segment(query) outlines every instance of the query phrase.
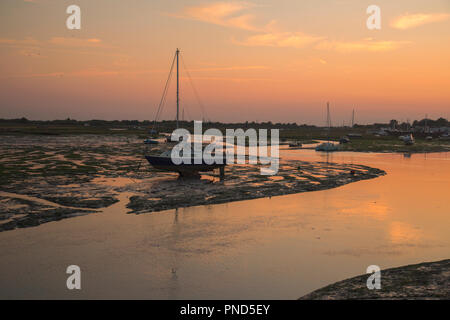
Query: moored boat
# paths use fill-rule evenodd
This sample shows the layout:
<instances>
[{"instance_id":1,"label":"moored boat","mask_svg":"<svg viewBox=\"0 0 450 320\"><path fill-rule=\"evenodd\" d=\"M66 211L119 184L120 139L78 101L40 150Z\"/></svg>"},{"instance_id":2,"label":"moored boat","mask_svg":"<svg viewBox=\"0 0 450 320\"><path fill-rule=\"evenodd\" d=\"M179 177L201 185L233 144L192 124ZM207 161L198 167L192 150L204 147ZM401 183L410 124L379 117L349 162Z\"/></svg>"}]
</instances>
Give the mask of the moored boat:
<instances>
[{"instance_id":1,"label":"moored boat","mask_svg":"<svg viewBox=\"0 0 450 320\"><path fill-rule=\"evenodd\" d=\"M339 142L341 143L339 144L342 144L349 143L350 141L349 137L348 136L345 136L341 137L341 138Z\"/></svg>"},{"instance_id":2,"label":"moored boat","mask_svg":"<svg viewBox=\"0 0 450 320\"><path fill-rule=\"evenodd\" d=\"M326 142L319 145L314 149L317 151L330 152L334 151L338 151L339 149L338 145L334 144L330 142Z\"/></svg>"},{"instance_id":3,"label":"moored boat","mask_svg":"<svg viewBox=\"0 0 450 320\"><path fill-rule=\"evenodd\" d=\"M218 168L223 168L226 164L226 159L225 155L220 163L207 163L201 154L197 155L192 154L187 158L190 160L182 162L183 159L183 158L172 157L171 150L166 150L166 151L157 156L149 155L144 156L150 164L155 168L161 170L167 171L178 172L182 176L186 176L193 175L199 172L205 172L212 171ZM182 163L177 164L178 162Z\"/></svg>"},{"instance_id":4,"label":"moored boat","mask_svg":"<svg viewBox=\"0 0 450 320\"><path fill-rule=\"evenodd\" d=\"M302 143L298 141L294 141L296 142L291 142L289 143L289 147L294 148L298 148L302 147Z\"/></svg>"},{"instance_id":5,"label":"moored boat","mask_svg":"<svg viewBox=\"0 0 450 320\"><path fill-rule=\"evenodd\" d=\"M187 156L188 161L183 157L184 161L176 161L182 159L179 159L172 157L172 149L163 151L160 155L146 155L145 157L147 160L154 168L167 171L178 172L181 176L194 175L200 172L211 171L217 168L221 168L221 177L223 174L223 169L226 164L226 156L222 159L221 163L215 163L214 161L211 163L205 161L201 154L194 154L194 152ZM179 95L179 59L180 51L177 49L173 60L169 75L170 80L174 64L176 61L176 77L177 81L176 102L177 111L176 114L176 124L178 129L179 117L179 106L180 102Z\"/></svg>"},{"instance_id":6,"label":"moored boat","mask_svg":"<svg viewBox=\"0 0 450 320\"><path fill-rule=\"evenodd\" d=\"M316 151L329 152L338 151L339 149L338 145L336 145L330 142L330 136L331 120L330 115L329 104L327 101L327 119L328 141L324 143L322 143L315 148Z\"/></svg>"},{"instance_id":7,"label":"moored boat","mask_svg":"<svg viewBox=\"0 0 450 320\"><path fill-rule=\"evenodd\" d=\"M403 137L403 141L405 145L413 145L415 142L415 140L412 134L408 134L410 135L407 135Z\"/></svg>"}]
</instances>

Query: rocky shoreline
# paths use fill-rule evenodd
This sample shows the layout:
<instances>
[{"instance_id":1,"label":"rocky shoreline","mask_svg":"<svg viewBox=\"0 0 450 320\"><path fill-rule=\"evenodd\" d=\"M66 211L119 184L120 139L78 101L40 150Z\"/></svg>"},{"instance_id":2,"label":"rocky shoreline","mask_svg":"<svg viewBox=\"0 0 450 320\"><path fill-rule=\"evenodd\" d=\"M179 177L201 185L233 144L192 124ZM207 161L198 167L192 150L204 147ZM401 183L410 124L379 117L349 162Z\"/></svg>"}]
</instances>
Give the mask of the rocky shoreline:
<instances>
[{"instance_id":1,"label":"rocky shoreline","mask_svg":"<svg viewBox=\"0 0 450 320\"><path fill-rule=\"evenodd\" d=\"M406 300L441 299L446 300L450 299L450 259L440 261L422 263L383 270L381 270L381 289L377 290L369 290L366 285L369 274L362 275L334 283L325 287L312 292L300 298L300 300L352 300L377 299L396 300L401 299Z\"/></svg>"}]
</instances>

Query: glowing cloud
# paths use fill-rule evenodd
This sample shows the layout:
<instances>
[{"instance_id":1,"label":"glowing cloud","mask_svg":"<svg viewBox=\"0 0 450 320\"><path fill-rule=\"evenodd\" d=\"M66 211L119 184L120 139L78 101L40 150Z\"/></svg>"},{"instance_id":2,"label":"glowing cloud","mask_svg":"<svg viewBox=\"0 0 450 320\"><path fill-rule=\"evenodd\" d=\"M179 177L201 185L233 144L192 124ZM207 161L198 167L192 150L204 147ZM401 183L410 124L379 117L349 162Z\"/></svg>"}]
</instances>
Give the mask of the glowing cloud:
<instances>
[{"instance_id":1,"label":"glowing cloud","mask_svg":"<svg viewBox=\"0 0 450 320\"><path fill-rule=\"evenodd\" d=\"M315 44L315 48L321 50L331 50L339 52L353 52L360 51L377 52L396 50L409 42L404 41L374 41L370 38L357 41L343 42L345 41L331 41L326 39L326 37L311 35L297 31L288 31L276 30L277 21L273 20L261 27L257 27L253 22L256 18L253 14L243 13L243 11L257 6L248 2L216 2L200 6L185 8L181 14L170 15L179 18L195 20L227 27L231 27L258 33L239 40L233 39L233 43L243 46L252 46L304 48Z\"/></svg>"},{"instance_id":2,"label":"glowing cloud","mask_svg":"<svg viewBox=\"0 0 450 320\"><path fill-rule=\"evenodd\" d=\"M29 37L28 37L24 39L14 39L4 38L0 38L0 46L22 47L34 47L40 45L39 41Z\"/></svg>"},{"instance_id":3,"label":"glowing cloud","mask_svg":"<svg viewBox=\"0 0 450 320\"><path fill-rule=\"evenodd\" d=\"M215 2L217 3L212 3L202 6L186 8L181 15L173 15L182 18L191 19L214 24L223 26L255 31L259 29L252 24L254 16L250 14L242 14L242 11L254 6L253 4L245 2Z\"/></svg>"},{"instance_id":4,"label":"glowing cloud","mask_svg":"<svg viewBox=\"0 0 450 320\"><path fill-rule=\"evenodd\" d=\"M255 35L249 37L243 41L234 41L240 45L251 46L259 46L282 47L290 47L301 48L324 39L323 37L312 36L299 32L283 32L279 33L268 33Z\"/></svg>"},{"instance_id":5,"label":"glowing cloud","mask_svg":"<svg viewBox=\"0 0 450 320\"><path fill-rule=\"evenodd\" d=\"M390 51L398 49L410 43L411 42L405 41L373 41L370 39L363 39L365 40L357 41L346 42L338 41L324 41L319 43L316 47L316 49L323 50L331 50L336 51L341 53L366 51L371 52L379 52Z\"/></svg>"},{"instance_id":6,"label":"glowing cloud","mask_svg":"<svg viewBox=\"0 0 450 320\"><path fill-rule=\"evenodd\" d=\"M417 14L406 14L398 17L391 22L391 26L394 28L403 30L420 26L426 24L447 20L450 16L450 14L443 13L433 14L429 14L419 13Z\"/></svg>"},{"instance_id":7,"label":"glowing cloud","mask_svg":"<svg viewBox=\"0 0 450 320\"><path fill-rule=\"evenodd\" d=\"M62 46L73 47L97 47L102 46L102 41L99 39L93 38L87 39L75 38L55 37L54 37L49 40L49 43L56 45Z\"/></svg>"}]
</instances>

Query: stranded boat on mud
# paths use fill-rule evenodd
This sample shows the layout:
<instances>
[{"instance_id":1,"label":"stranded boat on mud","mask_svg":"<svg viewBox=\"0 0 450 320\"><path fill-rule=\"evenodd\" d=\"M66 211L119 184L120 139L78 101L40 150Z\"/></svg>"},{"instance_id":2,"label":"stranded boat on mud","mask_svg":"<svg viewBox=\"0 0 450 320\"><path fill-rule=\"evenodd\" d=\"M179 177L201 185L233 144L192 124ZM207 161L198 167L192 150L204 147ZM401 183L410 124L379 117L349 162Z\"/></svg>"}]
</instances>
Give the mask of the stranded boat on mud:
<instances>
[{"instance_id":1,"label":"stranded boat on mud","mask_svg":"<svg viewBox=\"0 0 450 320\"><path fill-rule=\"evenodd\" d=\"M145 157L150 164L156 169L168 171L177 172L182 176L196 175L199 172L204 172L211 171L217 168L221 169L221 175L223 175L223 169L226 164L226 159L225 156L221 164L217 163L211 163L213 164L206 163L204 159L201 154L197 155L192 152L189 157L190 159L189 163L183 162L185 163L176 164L176 162L181 162L182 158L181 156L179 159L171 157L171 150L165 150L162 154L158 156L146 155Z\"/></svg>"},{"instance_id":2,"label":"stranded boat on mud","mask_svg":"<svg viewBox=\"0 0 450 320\"><path fill-rule=\"evenodd\" d=\"M224 174L224 167L226 164L226 159L224 156L222 163L207 163L200 153L195 155L194 148L191 148L192 152L187 157L182 154L179 159L171 157L172 150L167 150L158 155L146 155L145 157L152 166L157 169L175 172L178 172L182 176L194 175L201 172L211 171L219 167L221 176ZM179 115L179 54L180 52L178 48L173 59L169 74L168 81L170 80L174 64L176 61L176 77L177 81L176 104L177 108L176 117L176 124L178 129ZM167 91L164 91L162 101L164 101Z\"/></svg>"}]
</instances>

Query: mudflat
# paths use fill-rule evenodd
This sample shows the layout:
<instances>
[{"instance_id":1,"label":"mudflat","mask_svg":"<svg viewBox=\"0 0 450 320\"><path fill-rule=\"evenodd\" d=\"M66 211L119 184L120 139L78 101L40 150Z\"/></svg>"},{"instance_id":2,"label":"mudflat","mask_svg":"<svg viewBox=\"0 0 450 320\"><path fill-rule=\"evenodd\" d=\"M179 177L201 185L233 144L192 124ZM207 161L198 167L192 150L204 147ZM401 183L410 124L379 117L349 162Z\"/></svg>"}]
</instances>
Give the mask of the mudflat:
<instances>
[{"instance_id":1,"label":"mudflat","mask_svg":"<svg viewBox=\"0 0 450 320\"><path fill-rule=\"evenodd\" d=\"M279 172L275 175L260 175L260 165L230 165L226 167L224 180L218 179L218 173L204 174L197 178L180 179L176 173L156 171L146 162L143 155L146 150L138 136L102 135L75 135L46 137L31 135L29 136L6 136L0 145L0 231L11 230L17 228L37 226L43 223L90 213L99 213L105 208L117 202L120 194L124 192L131 194L127 207L130 213L145 213L192 206L215 204L333 188L356 181L374 178L386 173L381 170L358 164L343 164L280 159ZM158 152L159 145L153 151Z\"/></svg>"}]
</instances>

